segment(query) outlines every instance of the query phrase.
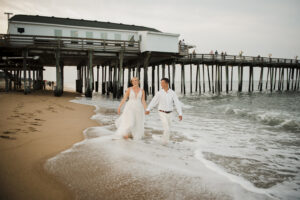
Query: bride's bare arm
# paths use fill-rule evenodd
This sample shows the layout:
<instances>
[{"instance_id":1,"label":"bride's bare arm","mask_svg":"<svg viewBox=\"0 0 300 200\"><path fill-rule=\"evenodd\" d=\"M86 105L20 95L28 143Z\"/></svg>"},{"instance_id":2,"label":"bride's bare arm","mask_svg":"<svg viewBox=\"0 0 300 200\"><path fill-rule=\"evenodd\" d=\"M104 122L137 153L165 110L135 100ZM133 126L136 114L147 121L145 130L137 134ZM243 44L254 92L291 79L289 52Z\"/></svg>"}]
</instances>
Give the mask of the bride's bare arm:
<instances>
[{"instance_id":1,"label":"bride's bare arm","mask_svg":"<svg viewBox=\"0 0 300 200\"><path fill-rule=\"evenodd\" d=\"M142 103L144 107L144 110L146 110L147 106L145 99L145 92L143 89L142 96Z\"/></svg>"},{"instance_id":2,"label":"bride's bare arm","mask_svg":"<svg viewBox=\"0 0 300 200\"><path fill-rule=\"evenodd\" d=\"M129 96L129 94L130 88L128 88L123 98L120 103L119 107L118 108L118 114L120 114L122 106L128 98Z\"/></svg>"}]
</instances>

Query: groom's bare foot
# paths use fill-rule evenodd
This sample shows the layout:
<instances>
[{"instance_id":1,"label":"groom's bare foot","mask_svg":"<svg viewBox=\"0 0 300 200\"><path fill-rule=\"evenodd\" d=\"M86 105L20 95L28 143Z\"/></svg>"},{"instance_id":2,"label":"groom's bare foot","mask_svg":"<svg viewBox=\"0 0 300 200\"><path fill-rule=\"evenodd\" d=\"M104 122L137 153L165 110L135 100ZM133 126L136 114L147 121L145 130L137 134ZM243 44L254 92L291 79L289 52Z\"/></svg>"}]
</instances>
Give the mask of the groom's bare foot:
<instances>
[{"instance_id":1,"label":"groom's bare foot","mask_svg":"<svg viewBox=\"0 0 300 200\"><path fill-rule=\"evenodd\" d=\"M124 135L123 137L124 139L128 139L130 137L128 135Z\"/></svg>"}]
</instances>

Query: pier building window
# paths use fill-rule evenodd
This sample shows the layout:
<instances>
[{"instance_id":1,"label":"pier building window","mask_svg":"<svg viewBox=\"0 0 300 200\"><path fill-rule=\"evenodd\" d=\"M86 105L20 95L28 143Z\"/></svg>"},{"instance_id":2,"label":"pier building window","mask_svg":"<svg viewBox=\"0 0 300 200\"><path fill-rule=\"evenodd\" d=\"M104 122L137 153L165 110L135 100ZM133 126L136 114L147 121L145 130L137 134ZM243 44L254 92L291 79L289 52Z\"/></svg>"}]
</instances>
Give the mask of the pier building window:
<instances>
[{"instance_id":1,"label":"pier building window","mask_svg":"<svg viewBox=\"0 0 300 200\"><path fill-rule=\"evenodd\" d=\"M128 45L129 47L133 47L134 45L134 40L135 42L134 37L134 35L128 35L129 44Z\"/></svg>"},{"instance_id":2,"label":"pier building window","mask_svg":"<svg viewBox=\"0 0 300 200\"><path fill-rule=\"evenodd\" d=\"M93 32L86 32L86 38L90 39L93 38ZM89 41L87 42L86 43L86 44L91 45L93 45L93 42Z\"/></svg>"},{"instance_id":3,"label":"pier building window","mask_svg":"<svg viewBox=\"0 0 300 200\"><path fill-rule=\"evenodd\" d=\"M103 32L101 33L100 34L100 38L104 40L108 39L107 38L107 33ZM101 43L101 45L104 45L104 43Z\"/></svg>"},{"instance_id":4,"label":"pier building window","mask_svg":"<svg viewBox=\"0 0 300 200\"><path fill-rule=\"evenodd\" d=\"M121 34L117 33L115 33L114 36L115 40L121 40ZM120 44L119 42L114 45L116 46L121 46L121 42Z\"/></svg>"},{"instance_id":5,"label":"pier building window","mask_svg":"<svg viewBox=\"0 0 300 200\"><path fill-rule=\"evenodd\" d=\"M72 30L71 31L71 38L72 36L71 44L78 44L78 41L75 39L72 38L77 38L78 36L78 31Z\"/></svg>"},{"instance_id":6,"label":"pier building window","mask_svg":"<svg viewBox=\"0 0 300 200\"><path fill-rule=\"evenodd\" d=\"M101 39L105 39L106 41L107 37L107 33L101 33L100 35Z\"/></svg>"},{"instance_id":7,"label":"pier building window","mask_svg":"<svg viewBox=\"0 0 300 200\"><path fill-rule=\"evenodd\" d=\"M21 34L25 32L25 28L22 28L18 27L17 29L18 33L22 33Z\"/></svg>"},{"instance_id":8,"label":"pier building window","mask_svg":"<svg viewBox=\"0 0 300 200\"><path fill-rule=\"evenodd\" d=\"M62 37L62 30L56 29L55 28L54 33L55 37Z\"/></svg>"}]
</instances>

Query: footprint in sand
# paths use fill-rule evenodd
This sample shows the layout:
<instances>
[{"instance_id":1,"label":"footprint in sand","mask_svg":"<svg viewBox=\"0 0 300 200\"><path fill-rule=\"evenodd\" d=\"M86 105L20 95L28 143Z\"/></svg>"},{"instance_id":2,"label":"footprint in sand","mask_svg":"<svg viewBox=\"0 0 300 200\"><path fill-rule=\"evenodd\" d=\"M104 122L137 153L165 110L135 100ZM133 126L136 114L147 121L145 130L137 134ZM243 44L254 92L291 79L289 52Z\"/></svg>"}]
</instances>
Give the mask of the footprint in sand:
<instances>
[{"instance_id":1,"label":"footprint in sand","mask_svg":"<svg viewBox=\"0 0 300 200\"><path fill-rule=\"evenodd\" d=\"M65 107L66 109L71 110L73 111L74 109L70 107L66 106Z\"/></svg>"},{"instance_id":2,"label":"footprint in sand","mask_svg":"<svg viewBox=\"0 0 300 200\"><path fill-rule=\"evenodd\" d=\"M31 124L31 125L36 126L42 126L39 124L34 122L32 123Z\"/></svg>"},{"instance_id":3,"label":"footprint in sand","mask_svg":"<svg viewBox=\"0 0 300 200\"><path fill-rule=\"evenodd\" d=\"M33 127L28 127L29 131L34 132L35 132L37 131L38 130Z\"/></svg>"},{"instance_id":4,"label":"footprint in sand","mask_svg":"<svg viewBox=\"0 0 300 200\"><path fill-rule=\"evenodd\" d=\"M37 118L36 118L33 120L40 121L45 121L45 120Z\"/></svg>"},{"instance_id":5,"label":"footprint in sand","mask_svg":"<svg viewBox=\"0 0 300 200\"><path fill-rule=\"evenodd\" d=\"M36 110L36 112L40 114L43 113L41 110Z\"/></svg>"},{"instance_id":6,"label":"footprint in sand","mask_svg":"<svg viewBox=\"0 0 300 200\"><path fill-rule=\"evenodd\" d=\"M2 133L7 135L8 134L15 134L21 131L22 130L18 128L16 129L12 129L4 131Z\"/></svg>"},{"instance_id":7,"label":"footprint in sand","mask_svg":"<svg viewBox=\"0 0 300 200\"><path fill-rule=\"evenodd\" d=\"M56 112L55 108L51 106L48 106L47 110L54 112Z\"/></svg>"},{"instance_id":8,"label":"footprint in sand","mask_svg":"<svg viewBox=\"0 0 300 200\"><path fill-rule=\"evenodd\" d=\"M0 138L13 140L17 140L16 139L15 137L12 137L4 135L0 135Z\"/></svg>"},{"instance_id":9,"label":"footprint in sand","mask_svg":"<svg viewBox=\"0 0 300 200\"><path fill-rule=\"evenodd\" d=\"M1 133L6 134L15 134L15 132L9 131L4 131Z\"/></svg>"}]
</instances>

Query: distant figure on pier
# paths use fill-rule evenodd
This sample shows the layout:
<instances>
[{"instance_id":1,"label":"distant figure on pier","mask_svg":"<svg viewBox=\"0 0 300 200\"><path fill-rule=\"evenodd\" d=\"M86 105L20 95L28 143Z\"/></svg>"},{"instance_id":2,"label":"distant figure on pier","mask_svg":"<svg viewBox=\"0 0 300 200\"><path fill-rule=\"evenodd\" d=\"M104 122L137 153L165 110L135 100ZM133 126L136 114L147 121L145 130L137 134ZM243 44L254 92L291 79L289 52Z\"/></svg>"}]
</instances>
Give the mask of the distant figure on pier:
<instances>
[{"instance_id":1,"label":"distant figure on pier","mask_svg":"<svg viewBox=\"0 0 300 200\"><path fill-rule=\"evenodd\" d=\"M261 56L259 55L257 56L258 62L260 60Z\"/></svg>"},{"instance_id":2,"label":"distant figure on pier","mask_svg":"<svg viewBox=\"0 0 300 200\"><path fill-rule=\"evenodd\" d=\"M193 58L195 58L196 57L196 53L195 48L192 53Z\"/></svg>"},{"instance_id":3,"label":"distant figure on pier","mask_svg":"<svg viewBox=\"0 0 300 200\"><path fill-rule=\"evenodd\" d=\"M225 50L224 56L227 56L227 52Z\"/></svg>"},{"instance_id":4,"label":"distant figure on pier","mask_svg":"<svg viewBox=\"0 0 300 200\"><path fill-rule=\"evenodd\" d=\"M114 139L120 139L122 138L127 139L131 137L135 140L143 139L142 138L144 135L144 127L145 111L147 106L145 100L145 91L139 87L139 79L136 77L134 77L130 80L133 86L127 89L127 90L118 108L118 114L120 114L122 106L126 101L129 97L129 99L124 108L123 112L120 116L115 122L117 129Z\"/></svg>"},{"instance_id":5,"label":"distant figure on pier","mask_svg":"<svg viewBox=\"0 0 300 200\"><path fill-rule=\"evenodd\" d=\"M184 38L181 43L181 45L183 45L184 47L185 43Z\"/></svg>"},{"instance_id":6,"label":"distant figure on pier","mask_svg":"<svg viewBox=\"0 0 300 200\"><path fill-rule=\"evenodd\" d=\"M241 50L239 54L240 57L242 57L244 52Z\"/></svg>"},{"instance_id":7,"label":"distant figure on pier","mask_svg":"<svg viewBox=\"0 0 300 200\"><path fill-rule=\"evenodd\" d=\"M218 51L216 49L215 54L216 55L218 55Z\"/></svg>"},{"instance_id":8,"label":"distant figure on pier","mask_svg":"<svg viewBox=\"0 0 300 200\"><path fill-rule=\"evenodd\" d=\"M135 39L134 41L134 36L132 36L129 41L129 45L127 46L132 47L134 46Z\"/></svg>"},{"instance_id":9,"label":"distant figure on pier","mask_svg":"<svg viewBox=\"0 0 300 200\"><path fill-rule=\"evenodd\" d=\"M185 51L185 44L184 40L185 39L179 41L179 47L181 51Z\"/></svg>"}]
</instances>

